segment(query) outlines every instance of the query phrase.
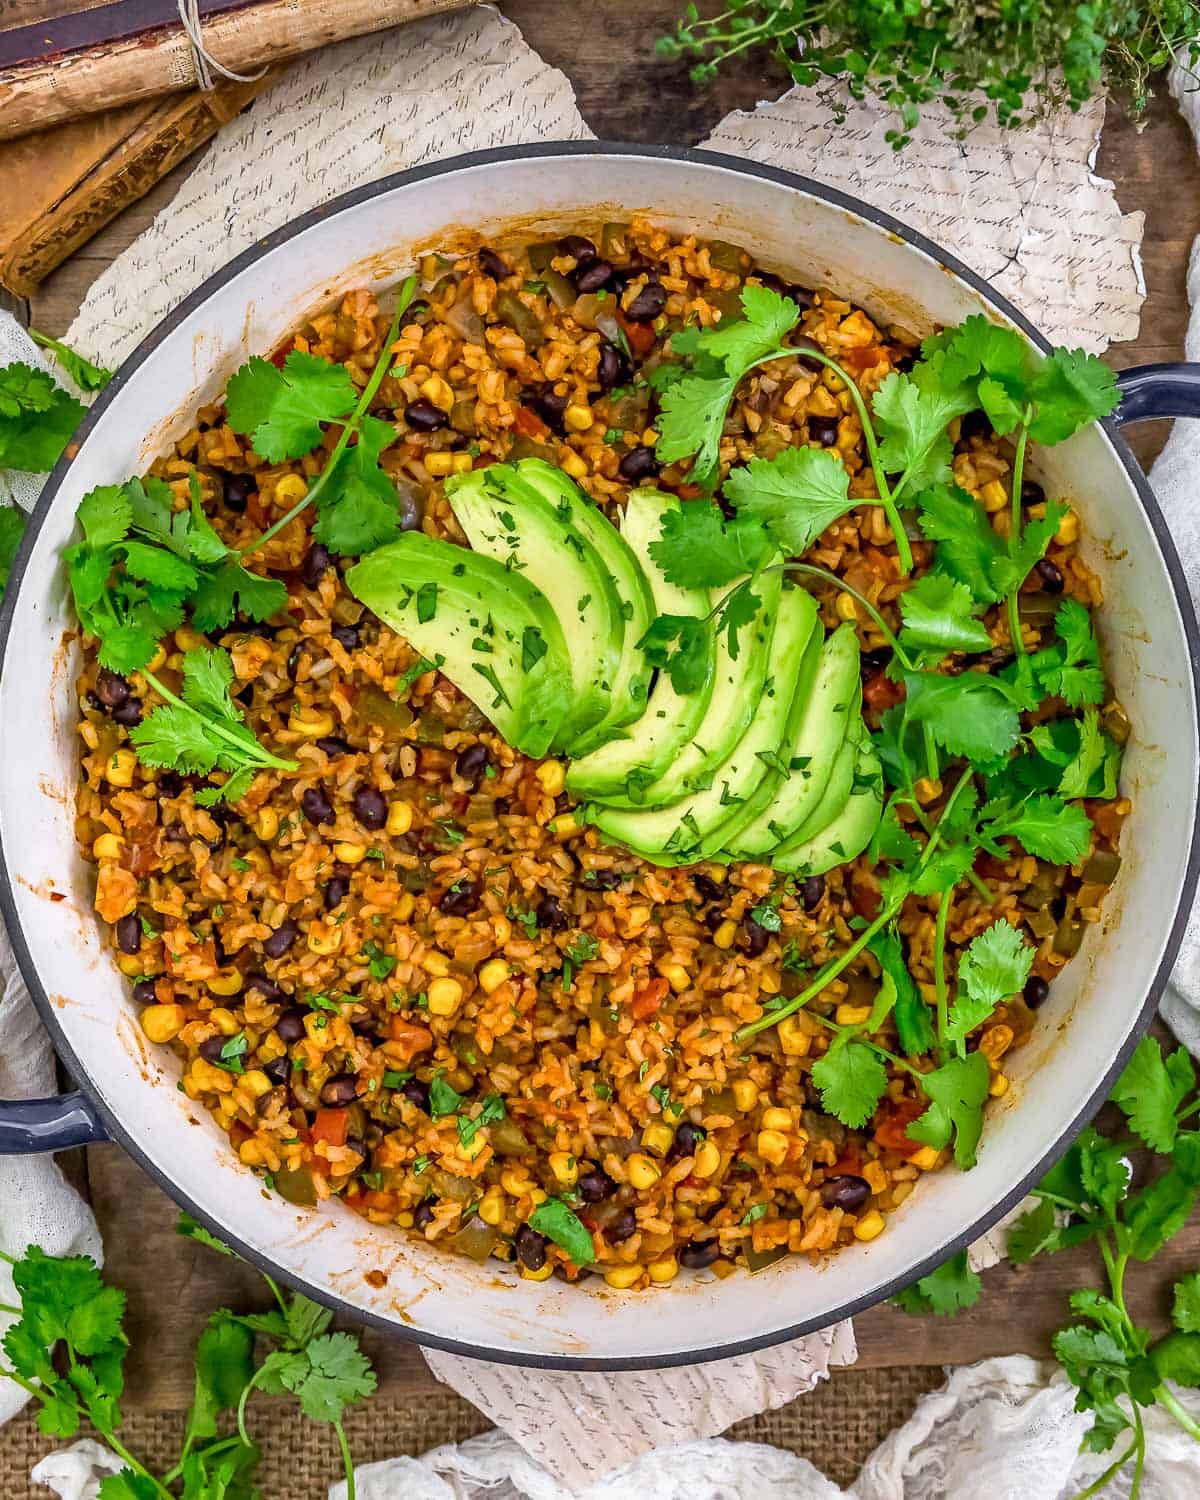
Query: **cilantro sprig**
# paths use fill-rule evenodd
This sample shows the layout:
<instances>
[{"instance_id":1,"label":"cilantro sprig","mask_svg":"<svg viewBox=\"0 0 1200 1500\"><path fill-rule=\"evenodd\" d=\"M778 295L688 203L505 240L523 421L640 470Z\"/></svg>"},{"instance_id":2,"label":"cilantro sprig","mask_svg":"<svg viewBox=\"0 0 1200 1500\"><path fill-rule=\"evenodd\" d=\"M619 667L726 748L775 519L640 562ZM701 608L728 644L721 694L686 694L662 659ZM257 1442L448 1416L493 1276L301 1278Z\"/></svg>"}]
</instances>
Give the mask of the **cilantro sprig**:
<instances>
[{"instance_id":1,"label":"cilantro sprig","mask_svg":"<svg viewBox=\"0 0 1200 1500\"><path fill-rule=\"evenodd\" d=\"M45 371L17 361L0 369L0 468L40 473L53 467L85 412L84 406Z\"/></svg>"}]
</instances>

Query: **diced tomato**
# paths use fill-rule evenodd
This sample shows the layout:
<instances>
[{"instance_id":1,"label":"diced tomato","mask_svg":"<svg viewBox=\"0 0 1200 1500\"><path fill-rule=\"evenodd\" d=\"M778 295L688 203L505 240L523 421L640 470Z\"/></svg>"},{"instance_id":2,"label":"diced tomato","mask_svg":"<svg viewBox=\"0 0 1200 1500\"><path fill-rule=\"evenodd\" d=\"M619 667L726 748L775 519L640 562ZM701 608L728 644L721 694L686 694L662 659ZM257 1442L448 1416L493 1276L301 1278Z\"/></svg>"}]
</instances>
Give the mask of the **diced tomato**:
<instances>
[{"instance_id":1,"label":"diced tomato","mask_svg":"<svg viewBox=\"0 0 1200 1500\"><path fill-rule=\"evenodd\" d=\"M858 375L880 363L884 356L884 351L877 345L871 344L842 351L837 355L839 363L852 374Z\"/></svg>"},{"instance_id":2,"label":"diced tomato","mask_svg":"<svg viewBox=\"0 0 1200 1500\"><path fill-rule=\"evenodd\" d=\"M829 1170L829 1176L861 1175L861 1155L856 1145L849 1145Z\"/></svg>"},{"instance_id":3,"label":"diced tomato","mask_svg":"<svg viewBox=\"0 0 1200 1500\"><path fill-rule=\"evenodd\" d=\"M269 358L270 363L281 370L287 357L295 349L293 340L287 340L276 349Z\"/></svg>"},{"instance_id":4,"label":"diced tomato","mask_svg":"<svg viewBox=\"0 0 1200 1500\"><path fill-rule=\"evenodd\" d=\"M406 1061L431 1048L433 1044L433 1035L429 1029L408 1020L401 1016L392 1016L390 1023L391 1042L403 1054Z\"/></svg>"},{"instance_id":5,"label":"diced tomato","mask_svg":"<svg viewBox=\"0 0 1200 1500\"><path fill-rule=\"evenodd\" d=\"M347 1108L321 1108L316 1113L311 1134L313 1143L323 1142L327 1145L339 1147L345 1144L348 1132L349 1112Z\"/></svg>"},{"instance_id":6,"label":"diced tomato","mask_svg":"<svg viewBox=\"0 0 1200 1500\"><path fill-rule=\"evenodd\" d=\"M704 493L700 485L689 483L684 483L676 486L676 493L679 499L684 500L692 500L697 499Z\"/></svg>"},{"instance_id":7,"label":"diced tomato","mask_svg":"<svg viewBox=\"0 0 1200 1500\"><path fill-rule=\"evenodd\" d=\"M886 669L880 668L869 676L863 686L863 700L867 707L877 712L893 707L904 699L906 690L904 684L891 681L886 674Z\"/></svg>"},{"instance_id":8,"label":"diced tomato","mask_svg":"<svg viewBox=\"0 0 1200 1500\"><path fill-rule=\"evenodd\" d=\"M651 324L636 322L627 319L618 307L617 318L620 326L624 332L632 353L640 357L647 355L654 346L657 336Z\"/></svg>"},{"instance_id":9,"label":"diced tomato","mask_svg":"<svg viewBox=\"0 0 1200 1500\"><path fill-rule=\"evenodd\" d=\"M644 1020L654 1015L660 1008L669 990L668 980L657 976L634 994L630 1007L631 1014L638 1020Z\"/></svg>"},{"instance_id":10,"label":"diced tomato","mask_svg":"<svg viewBox=\"0 0 1200 1500\"><path fill-rule=\"evenodd\" d=\"M359 1201L363 1208L390 1214L396 1211L398 1200L397 1195L393 1192L373 1189L363 1193Z\"/></svg>"},{"instance_id":11,"label":"diced tomato","mask_svg":"<svg viewBox=\"0 0 1200 1500\"><path fill-rule=\"evenodd\" d=\"M851 886L851 903L858 916L870 922L877 916L881 906L881 896L879 890L861 881L854 881Z\"/></svg>"},{"instance_id":12,"label":"diced tomato","mask_svg":"<svg viewBox=\"0 0 1200 1500\"><path fill-rule=\"evenodd\" d=\"M550 430L546 423L530 408L518 405L514 421L514 425L518 433L533 440L545 441L550 435Z\"/></svg>"},{"instance_id":13,"label":"diced tomato","mask_svg":"<svg viewBox=\"0 0 1200 1500\"><path fill-rule=\"evenodd\" d=\"M878 1144L906 1156L913 1155L921 1149L921 1143L911 1140L907 1134L908 1126L926 1111L927 1106L923 1101L904 1100L897 1104L888 1106L886 1116L874 1130L874 1137Z\"/></svg>"}]
</instances>

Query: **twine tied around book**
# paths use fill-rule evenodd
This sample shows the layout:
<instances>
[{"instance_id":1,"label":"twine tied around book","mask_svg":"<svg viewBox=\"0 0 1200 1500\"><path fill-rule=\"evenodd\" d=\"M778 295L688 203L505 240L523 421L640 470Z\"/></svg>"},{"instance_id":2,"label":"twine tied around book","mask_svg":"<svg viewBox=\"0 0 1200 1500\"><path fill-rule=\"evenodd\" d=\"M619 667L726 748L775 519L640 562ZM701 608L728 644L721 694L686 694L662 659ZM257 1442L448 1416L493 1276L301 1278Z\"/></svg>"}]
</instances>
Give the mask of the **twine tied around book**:
<instances>
[{"instance_id":1,"label":"twine tied around book","mask_svg":"<svg viewBox=\"0 0 1200 1500\"><path fill-rule=\"evenodd\" d=\"M236 72L222 64L208 52L202 37L199 0L177 0L179 18L191 46L197 84L200 89L210 91L216 86L215 74L231 82L249 83L263 77L266 71L265 67L249 75Z\"/></svg>"}]
</instances>

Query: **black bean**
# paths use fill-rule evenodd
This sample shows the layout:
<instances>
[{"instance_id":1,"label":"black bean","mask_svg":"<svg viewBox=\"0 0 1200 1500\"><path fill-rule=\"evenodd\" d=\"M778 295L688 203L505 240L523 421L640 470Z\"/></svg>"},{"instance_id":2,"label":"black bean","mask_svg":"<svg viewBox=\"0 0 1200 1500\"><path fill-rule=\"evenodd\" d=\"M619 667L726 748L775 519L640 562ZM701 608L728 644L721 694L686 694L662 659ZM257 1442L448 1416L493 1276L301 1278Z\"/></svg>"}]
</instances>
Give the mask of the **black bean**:
<instances>
[{"instance_id":1,"label":"black bean","mask_svg":"<svg viewBox=\"0 0 1200 1500\"><path fill-rule=\"evenodd\" d=\"M605 1230L607 1240L614 1245L629 1239L637 1231L637 1222L635 1213L632 1208L627 1208L620 1213Z\"/></svg>"},{"instance_id":2,"label":"black bean","mask_svg":"<svg viewBox=\"0 0 1200 1500\"><path fill-rule=\"evenodd\" d=\"M601 348L597 366L596 378L602 392L609 392L631 374L628 359L614 346L606 341Z\"/></svg>"},{"instance_id":3,"label":"black bean","mask_svg":"<svg viewBox=\"0 0 1200 1500\"><path fill-rule=\"evenodd\" d=\"M224 474L222 481L224 505L235 514L244 513L250 496L257 489L257 482L251 474Z\"/></svg>"},{"instance_id":4,"label":"black bean","mask_svg":"<svg viewBox=\"0 0 1200 1500\"><path fill-rule=\"evenodd\" d=\"M725 920L725 909L719 905L710 905L703 913L703 921L708 930L715 933Z\"/></svg>"},{"instance_id":5,"label":"black bean","mask_svg":"<svg viewBox=\"0 0 1200 1500\"><path fill-rule=\"evenodd\" d=\"M405 325L427 318L430 312L430 304L426 298L418 298L411 303L403 315Z\"/></svg>"},{"instance_id":6,"label":"black bean","mask_svg":"<svg viewBox=\"0 0 1200 1500\"><path fill-rule=\"evenodd\" d=\"M351 747L342 737L328 736L316 741L317 746L329 757L339 757L351 753Z\"/></svg>"},{"instance_id":7,"label":"black bean","mask_svg":"<svg viewBox=\"0 0 1200 1500\"><path fill-rule=\"evenodd\" d=\"M481 270L488 276L499 282L508 278L512 273L505 261L493 250L485 247L478 252L478 262Z\"/></svg>"},{"instance_id":8,"label":"black bean","mask_svg":"<svg viewBox=\"0 0 1200 1500\"><path fill-rule=\"evenodd\" d=\"M828 1208L840 1208L846 1211L855 1212L867 1202L871 1195L870 1184L860 1176L852 1175L842 1175L827 1180L822 1186L821 1195L824 1206Z\"/></svg>"},{"instance_id":9,"label":"black bean","mask_svg":"<svg viewBox=\"0 0 1200 1500\"><path fill-rule=\"evenodd\" d=\"M272 1082L277 1085L286 1084L291 1073L291 1063L289 1058L285 1056L280 1056L263 1065L263 1071Z\"/></svg>"},{"instance_id":10,"label":"black bean","mask_svg":"<svg viewBox=\"0 0 1200 1500\"><path fill-rule=\"evenodd\" d=\"M431 432L441 429L448 424L448 414L429 399L421 398L407 405L404 415L409 426L418 431Z\"/></svg>"},{"instance_id":11,"label":"black bean","mask_svg":"<svg viewBox=\"0 0 1200 1500\"><path fill-rule=\"evenodd\" d=\"M815 910L820 903L825 893L826 883L823 875L814 875L805 879L800 888L801 899L804 910L808 912Z\"/></svg>"},{"instance_id":12,"label":"black bean","mask_svg":"<svg viewBox=\"0 0 1200 1500\"><path fill-rule=\"evenodd\" d=\"M583 884L588 888L600 890L614 890L620 885L623 878L620 872L612 869L595 869L586 872L583 878Z\"/></svg>"},{"instance_id":13,"label":"black bean","mask_svg":"<svg viewBox=\"0 0 1200 1500\"><path fill-rule=\"evenodd\" d=\"M533 1229L527 1224L522 1224L518 1228L514 1237L514 1246L518 1258L525 1267L533 1272L539 1270L545 1265L547 1238Z\"/></svg>"},{"instance_id":14,"label":"black bean","mask_svg":"<svg viewBox=\"0 0 1200 1500\"><path fill-rule=\"evenodd\" d=\"M684 1157L694 1156L697 1149L706 1137L706 1131L686 1120L679 1125L668 1153L668 1158L674 1160Z\"/></svg>"},{"instance_id":15,"label":"black bean","mask_svg":"<svg viewBox=\"0 0 1200 1500\"><path fill-rule=\"evenodd\" d=\"M535 917L539 928L551 932L566 930L568 920L557 897L547 894L540 899L535 908Z\"/></svg>"},{"instance_id":16,"label":"black bean","mask_svg":"<svg viewBox=\"0 0 1200 1500\"><path fill-rule=\"evenodd\" d=\"M413 1224L415 1229L422 1229L432 1222L434 1215L433 1205L429 1200L425 1200L417 1206L413 1213Z\"/></svg>"},{"instance_id":17,"label":"black bean","mask_svg":"<svg viewBox=\"0 0 1200 1500\"><path fill-rule=\"evenodd\" d=\"M140 921L136 913L130 913L120 918L115 925L115 934L118 948L123 954L130 955L136 954L140 950L142 936Z\"/></svg>"},{"instance_id":18,"label":"black bean","mask_svg":"<svg viewBox=\"0 0 1200 1500\"><path fill-rule=\"evenodd\" d=\"M399 527L402 532L414 531L420 529L424 513L423 501L418 494L406 487L397 490Z\"/></svg>"},{"instance_id":19,"label":"black bean","mask_svg":"<svg viewBox=\"0 0 1200 1500\"><path fill-rule=\"evenodd\" d=\"M323 787L317 786L306 789L302 795L301 804L304 816L315 825L332 824L335 820L335 813L329 798Z\"/></svg>"},{"instance_id":20,"label":"black bean","mask_svg":"<svg viewBox=\"0 0 1200 1500\"><path fill-rule=\"evenodd\" d=\"M1033 974L1028 978L1023 991L1023 998L1026 1005L1033 1010L1038 1009L1046 1000L1049 990L1049 984L1041 975Z\"/></svg>"},{"instance_id":21,"label":"black bean","mask_svg":"<svg viewBox=\"0 0 1200 1500\"><path fill-rule=\"evenodd\" d=\"M625 310L625 317L633 322L646 323L653 322L665 309L668 294L665 287L659 281L649 281L637 293Z\"/></svg>"},{"instance_id":22,"label":"black bean","mask_svg":"<svg viewBox=\"0 0 1200 1500\"><path fill-rule=\"evenodd\" d=\"M1065 581L1061 570L1047 558L1041 558L1035 566L1045 592L1052 595L1057 595L1063 592L1065 585Z\"/></svg>"},{"instance_id":23,"label":"black bean","mask_svg":"<svg viewBox=\"0 0 1200 1500\"><path fill-rule=\"evenodd\" d=\"M962 417L960 425L960 437L967 438L975 436L982 437L989 437L993 431L991 421L983 411L976 410L968 413Z\"/></svg>"},{"instance_id":24,"label":"black bean","mask_svg":"<svg viewBox=\"0 0 1200 1500\"><path fill-rule=\"evenodd\" d=\"M159 797L173 798L178 796L183 789L183 779L177 772L159 769L156 773L155 777Z\"/></svg>"},{"instance_id":25,"label":"black bean","mask_svg":"<svg viewBox=\"0 0 1200 1500\"><path fill-rule=\"evenodd\" d=\"M428 1084L416 1078L412 1078L405 1081L398 1090L404 1099L425 1113L429 1113L430 1107L430 1092Z\"/></svg>"},{"instance_id":26,"label":"black bean","mask_svg":"<svg viewBox=\"0 0 1200 1500\"><path fill-rule=\"evenodd\" d=\"M637 484L658 474L661 467L656 459L654 449L647 446L639 446L631 450L623 456L618 465L618 472L621 479L630 484Z\"/></svg>"},{"instance_id":27,"label":"black bean","mask_svg":"<svg viewBox=\"0 0 1200 1500\"><path fill-rule=\"evenodd\" d=\"M244 985L244 991L258 990L268 1003L277 1003L285 999L285 993L280 986L264 974L257 972L250 972L245 976Z\"/></svg>"},{"instance_id":28,"label":"black bean","mask_svg":"<svg viewBox=\"0 0 1200 1500\"><path fill-rule=\"evenodd\" d=\"M888 665L893 653L889 647L883 647L860 653L860 674L865 679Z\"/></svg>"},{"instance_id":29,"label":"black bean","mask_svg":"<svg viewBox=\"0 0 1200 1500\"><path fill-rule=\"evenodd\" d=\"M339 1107L352 1103L357 1096L357 1077L352 1074L340 1074L329 1079L320 1090L321 1103L331 1107Z\"/></svg>"},{"instance_id":30,"label":"black bean","mask_svg":"<svg viewBox=\"0 0 1200 1500\"><path fill-rule=\"evenodd\" d=\"M594 293L609 285L613 277L613 267L608 261L596 258L574 272L574 285L581 294Z\"/></svg>"},{"instance_id":31,"label":"black bean","mask_svg":"<svg viewBox=\"0 0 1200 1500\"><path fill-rule=\"evenodd\" d=\"M616 1190L616 1182L600 1168L595 1168L579 1176L576 1186L579 1194L583 1201L591 1203L599 1202L610 1196Z\"/></svg>"},{"instance_id":32,"label":"black bean","mask_svg":"<svg viewBox=\"0 0 1200 1500\"><path fill-rule=\"evenodd\" d=\"M362 1138L354 1135L348 1135L344 1144L347 1149L356 1153L361 1157L365 1158L367 1154L367 1148Z\"/></svg>"},{"instance_id":33,"label":"black bean","mask_svg":"<svg viewBox=\"0 0 1200 1500\"><path fill-rule=\"evenodd\" d=\"M759 271L754 274L763 285L792 301L803 310L810 308L814 301L815 292L796 284L786 283L780 276L769 272Z\"/></svg>"},{"instance_id":34,"label":"black bean","mask_svg":"<svg viewBox=\"0 0 1200 1500\"><path fill-rule=\"evenodd\" d=\"M299 934L298 926L292 919L286 919L264 940L263 949L266 955L273 959L281 958L291 949Z\"/></svg>"},{"instance_id":35,"label":"black bean","mask_svg":"<svg viewBox=\"0 0 1200 1500\"><path fill-rule=\"evenodd\" d=\"M350 651L356 650L359 645L359 632L356 626L336 623L331 627L331 635L345 650Z\"/></svg>"},{"instance_id":36,"label":"black bean","mask_svg":"<svg viewBox=\"0 0 1200 1500\"><path fill-rule=\"evenodd\" d=\"M573 257L580 266L584 265L596 260L598 252L595 244L589 239L580 235L571 234L563 237L559 242L559 248L564 255Z\"/></svg>"},{"instance_id":37,"label":"black bean","mask_svg":"<svg viewBox=\"0 0 1200 1500\"><path fill-rule=\"evenodd\" d=\"M210 1063L216 1064L221 1061L223 1050L229 1040L224 1036L219 1034L207 1039L199 1045L198 1050L200 1056Z\"/></svg>"},{"instance_id":38,"label":"black bean","mask_svg":"<svg viewBox=\"0 0 1200 1500\"><path fill-rule=\"evenodd\" d=\"M836 444L838 436L838 418L828 416L810 415L808 419L808 436L825 447L831 447Z\"/></svg>"},{"instance_id":39,"label":"black bean","mask_svg":"<svg viewBox=\"0 0 1200 1500\"><path fill-rule=\"evenodd\" d=\"M1046 497L1043 486L1033 480L1023 480L1020 498L1022 506L1031 506L1044 503Z\"/></svg>"},{"instance_id":40,"label":"black bean","mask_svg":"<svg viewBox=\"0 0 1200 1500\"><path fill-rule=\"evenodd\" d=\"M544 383L535 388L527 403L553 431L561 435L565 431L563 417L568 403L568 396L554 392L552 384Z\"/></svg>"},{"instance_id":41,"label":"black bean","mask_svg":"<svg viewBox=\"0 0 1200 1500\"><path fill-rule=\"evenodd\" d=\"M356 819L366 830L375 831L385 826L387 818L387 804L382 794L375 787L365 786L357 790L353 799L353 808Z\"/></svg>"},{"instance_id":42,"label":"black bean","mask_svg":"<svg viewBox=\"0 0 1200 1500\"><path fill-rule=\"evenodd\" d=\"M96 695L103 706L110 709L118 707L128 699L131 690L127 681L124 677L106 668L102 668L97 676Z\"/></svg>"},{"instance_id":43,"label":"black bean","mask_svg":"<svg viewBox=\"0 0 1200 1500\"><path fill-rule=\"evenodd\" d=\"M697 871L692 873L692 882L700 898L707 903L717 900L721 895L721 886L704 872Z\"/></svg>"},{"instance_id":44,"label":"black bean","mask_svg":"<svg viewBox=\"0 0 1200 1500\"><path fill-rule=\"evenodd\" d=\"M476 743L460 752L455 761L455 775L471 784L471 790L477 789L491 760L486 746L481 743Z\"/></svg>"},{"instance_id":45,"label":"black bean","mask_svg":"<svg viewBox=\"0 0 1200 1500\"><path fill-rule=\"evenodd\" d=\"M476 882L460 880L442 893L438 903L439 909L445 915L456 917L466 917L478 909L480 902L480 887Z\"/></svg>"},{"instance_id":46,"label":"black bean","mask_svg":"<svg viewBox=\"0 0 1200 1500\"><path fill-rule=\"evenodd\" d=\"M142 979L135 984L132 992L134 1001L139 1004L146 1005L156 1003L157 999L156 992L156 981L152 979Z\"/></svg>"},{"instance_id":47,"label":"black bean","mask_svg":"<svg viewBox=\"0 0 1200 1500\"><path fill-rule=\"evenodd\" d=\"M335 874L326 884L324 890L324 903L326 911L333 911L344 902L350 891L350 881L348 876L341 874Z\"/></svg>"},{"instance_id":48,"label":"black bean","mask_svg":"<svg viewBox=\"0 0 1200 1500\"><path fill-rule=\"evenodd\" d=\"M767 946L769 939L769 933L752 917L747 917L742 924L742 930L745 940L747 954L751 957L760 956Z\"/></svg>"},{"instance_id":49,"label":"black bean","mask_svg":"<svg viewBox=\"0 0 1200 1500\"><path fill-rule=\"evenodd\" d=\"M720 1256L719 1240L713 1240L692 1243L682 1248L678 1254L678 1261L681 1267L689 1269L703 1269L712 1265Z\"/></svg>"},{"instance_id":50,"label":"black bean","mask_svg":"<svg viewBox=\"0 0 1200 1500\"><path fill-rule=\"evenodd\" d=\"M113 709L112 716L115 722L125 727L133 727L140 723L142 715L142 700L138 696L131 693L123 702Z\"/></svg>"},{"instance_id":51,"label":"black bean","mask_svg":"<svg viewBox=\"0 0 1200 1500\"><path fill-rule=\"evenodd\" d=\"M218 634L218 639L224 634L246 637L256 637L269 640L273 640L277 632L276 628L264 622L238 619L231 625L221 630Z\"/></svg>"},{"instance_id":52,"label":"black bean","mask_svg":"<svg viewBox=\"0 0 1200 1500\"><path fill-rule=\"evenodd\" d=\"M302 1039L306 1035L305 1018L305 1013L300 1007L290 1007L282 1012L276 1022L275 1028L281 1040L289 1045Z\"/></svg>"},{"instance_id":53,"label":"black bean","mask_svg":"<svg viewBox=\"0 0 1200 1500\"><path fill-rule=\"evenodd\" d=\"M236 700L244 705L249 706L253 698L253 685L249 683L246 687L237 692L233 695Z\"/></svg>"}]
</instances>

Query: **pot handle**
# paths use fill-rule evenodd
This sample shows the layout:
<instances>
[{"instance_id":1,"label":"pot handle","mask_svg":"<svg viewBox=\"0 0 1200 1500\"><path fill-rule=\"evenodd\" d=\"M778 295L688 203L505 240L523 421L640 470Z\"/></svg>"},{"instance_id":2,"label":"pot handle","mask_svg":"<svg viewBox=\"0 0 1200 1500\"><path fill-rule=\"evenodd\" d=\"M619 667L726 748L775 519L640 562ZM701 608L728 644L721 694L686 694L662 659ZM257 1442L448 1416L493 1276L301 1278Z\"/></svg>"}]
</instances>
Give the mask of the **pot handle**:
<instances>
[{"instance_id":1,"label":"pot handle","mask_svg":"<svg viewBox=\"0 0 1200 1500\"><path fill-rule=\"evenodd\" d=\"M81 1092L72 1092L57 1097L10 1101L0 1100L0 1156L55 1152L108 1140L108 1136L90 1101Z\"/></svg>"},{"instance_id":2,"label":"pot handle","mask_svg":"<svg viewBox=\"0 0 1200 1500\"><path fill-rule=\"evenodd\" d=\"M1200 362L1169 362L1131 367L1117 373L1116 380L1122 399L1113 414L1113 420L1120 426L1143 420L1184 417L1200 417Z\"/></svg>"}]
</instances>

